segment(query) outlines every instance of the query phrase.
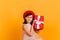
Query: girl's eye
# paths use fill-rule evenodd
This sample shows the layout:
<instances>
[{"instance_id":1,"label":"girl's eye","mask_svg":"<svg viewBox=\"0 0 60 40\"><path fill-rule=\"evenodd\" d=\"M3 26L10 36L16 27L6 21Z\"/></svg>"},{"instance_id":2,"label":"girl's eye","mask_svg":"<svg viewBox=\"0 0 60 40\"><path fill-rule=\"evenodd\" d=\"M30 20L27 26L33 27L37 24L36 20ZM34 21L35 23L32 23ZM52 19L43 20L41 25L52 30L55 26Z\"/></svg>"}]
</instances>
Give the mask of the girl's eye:
<instances>
[{"instance_id":1,"label":"girl's eye","mask_svg":"<svg viewBox=\"0 0 60 40\"><path fill-rule=\"evenodd\" d=\"M33 17L29 17L27 18L31 18Z\"/></svg>"},{"instance_id":2,"label":"girl's eye","mask_svg":"<svg viewBox=\"0 0 60 40\"><path fill-rule=\"evenodd\" d=\"M30 18L32 18L31 16Z\"/></svg>"},{"instance_id":3,"label":"girl's eye","mask_svg":"<svg viewBox=\"0 0 60 40\"><path fill-rule=\"evenodd\" d=\"M27 16L27 18L33 18L32 15L31 16Z\"/></svg>"}]
</instances>

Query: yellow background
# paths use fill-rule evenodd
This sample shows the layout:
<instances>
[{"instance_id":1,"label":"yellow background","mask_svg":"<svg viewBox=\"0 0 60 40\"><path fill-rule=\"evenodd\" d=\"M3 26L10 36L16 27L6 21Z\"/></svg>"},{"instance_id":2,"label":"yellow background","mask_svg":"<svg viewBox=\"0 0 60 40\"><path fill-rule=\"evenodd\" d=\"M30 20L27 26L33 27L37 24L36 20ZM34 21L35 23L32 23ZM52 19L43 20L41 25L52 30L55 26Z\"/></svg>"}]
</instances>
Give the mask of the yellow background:
<instances>
[{"instance_id":1,"label":"yellow background","mask_svg":"<svg viewBox=\"0 0 60 40\"><path fill-rule=\"evenodd\" d=\"M22 40L22 27L23 19L23 15L22 17L23 13L27 10L31 10L35 12L34 13L37 15L43 15L44 16L45 24L44 23L45 27L44 25L44 30L41 31L37 34L43 38L45 39L43 40L60 40L60 7L59 0L0 0L0 40Z\"/></svg>"}]
</instances>

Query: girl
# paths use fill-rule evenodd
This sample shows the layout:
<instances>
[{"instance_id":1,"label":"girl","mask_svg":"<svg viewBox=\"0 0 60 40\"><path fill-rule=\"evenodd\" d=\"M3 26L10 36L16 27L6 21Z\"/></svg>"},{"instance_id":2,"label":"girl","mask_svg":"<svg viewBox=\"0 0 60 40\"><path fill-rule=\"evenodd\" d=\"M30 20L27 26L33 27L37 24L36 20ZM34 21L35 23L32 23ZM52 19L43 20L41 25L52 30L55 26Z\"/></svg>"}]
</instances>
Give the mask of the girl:
<instances>
[{"instance_id":1,"label":"girl","mask_svg":"<svg viewBox=\"0 0 60 40\"><path fill-rule=\"evenodd\" d=\"M40 38L39 37L35 32L33 28L34 22L34 16L35 16L33 12L31 11L26 11L23 15L24 20L23 25L23 40L43 40Z\"/></svg>"}]
</instances>

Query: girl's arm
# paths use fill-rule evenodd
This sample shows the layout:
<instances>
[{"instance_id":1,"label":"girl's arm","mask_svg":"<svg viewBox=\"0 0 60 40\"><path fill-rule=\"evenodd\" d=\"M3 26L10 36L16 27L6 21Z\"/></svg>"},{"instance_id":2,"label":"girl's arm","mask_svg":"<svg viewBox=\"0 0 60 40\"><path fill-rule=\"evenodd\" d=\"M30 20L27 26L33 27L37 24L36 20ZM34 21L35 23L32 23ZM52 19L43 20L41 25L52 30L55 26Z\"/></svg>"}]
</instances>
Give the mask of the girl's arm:
<instances>
[{"instance_id":1,"label":"girl's arm","mask_svg":"<svg viewBox=\"0 0 60 40\"><path fill-rule=\"evenodd\" d=\"M32 31L30 29L30 32L26 26L23 26L24 31L28 34L26 35L32 36Z\"/></svg>"},{"instance_id":2,"label":"girl's arm","mask_svg":"<svg viewBox=\"0 0 60 40\"><path fill-rule=\"evenodd\" d=\"M39 35L35 32L33 28L34 24L34 20L33 23L32 28L36 36L39 38Z\"/></svg>"}]
</instances>

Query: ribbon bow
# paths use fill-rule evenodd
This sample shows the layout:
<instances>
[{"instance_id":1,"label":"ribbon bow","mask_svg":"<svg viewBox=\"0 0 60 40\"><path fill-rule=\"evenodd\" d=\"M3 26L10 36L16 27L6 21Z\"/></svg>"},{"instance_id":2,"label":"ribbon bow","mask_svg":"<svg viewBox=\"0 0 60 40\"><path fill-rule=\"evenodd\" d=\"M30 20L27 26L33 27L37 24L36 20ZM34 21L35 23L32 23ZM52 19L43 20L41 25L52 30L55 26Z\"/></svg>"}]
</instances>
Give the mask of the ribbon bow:
<instances>
[{"instance_id":1,"label":"ribbon bow","mask_svg":"<svg viewBox=\"0 0 60 40\"><path fill-rule=\"evenodd\" d=\"M42 21L38 21L40 20L40 16L38 16L38 20L35 19L34 21L35 21L37 25L37 29L41 28L38 26L42 23L43 24L45 23Z\"/></svg>"}]
</instances>

